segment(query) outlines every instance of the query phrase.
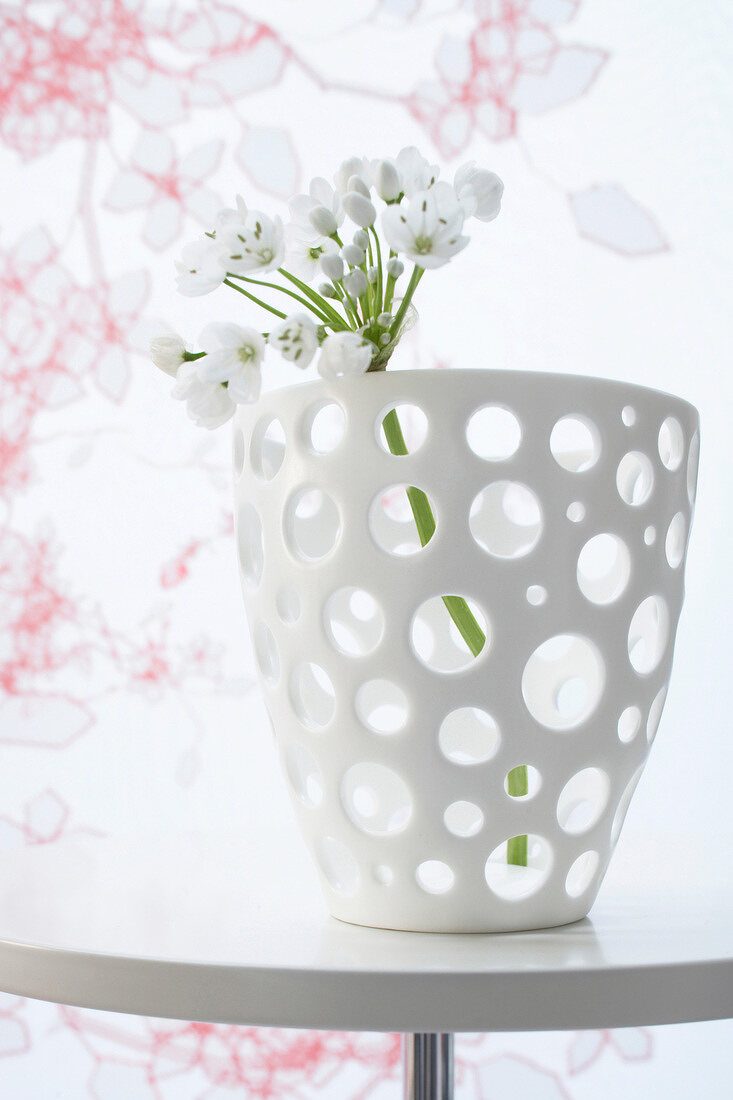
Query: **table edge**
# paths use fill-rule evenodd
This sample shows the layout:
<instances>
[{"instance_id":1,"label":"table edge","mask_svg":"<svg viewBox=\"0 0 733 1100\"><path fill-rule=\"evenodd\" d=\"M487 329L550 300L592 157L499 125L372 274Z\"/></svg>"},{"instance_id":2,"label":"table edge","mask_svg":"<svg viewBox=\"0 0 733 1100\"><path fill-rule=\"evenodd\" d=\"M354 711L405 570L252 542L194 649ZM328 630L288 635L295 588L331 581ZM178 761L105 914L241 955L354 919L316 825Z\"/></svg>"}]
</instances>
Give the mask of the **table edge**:
<instances>
[{"instance_id":1,"label":"table edge","mask_svg":"<svg viewBox=\"0 0 733 1100\"><path fill-rule=\"evenodd\" d=\"M256 967L207 962L193 962L89 952L0 939L0 987L5 993L79 1007L153 1017L250 1026L381 1032L442 1031L460 1032L573 1030L671 1024L733 1017L733 958L562 971L422 972ZM604 982L603 1000L600 1004L591 987L598 979Z\"/></svg>"}]
</instances>

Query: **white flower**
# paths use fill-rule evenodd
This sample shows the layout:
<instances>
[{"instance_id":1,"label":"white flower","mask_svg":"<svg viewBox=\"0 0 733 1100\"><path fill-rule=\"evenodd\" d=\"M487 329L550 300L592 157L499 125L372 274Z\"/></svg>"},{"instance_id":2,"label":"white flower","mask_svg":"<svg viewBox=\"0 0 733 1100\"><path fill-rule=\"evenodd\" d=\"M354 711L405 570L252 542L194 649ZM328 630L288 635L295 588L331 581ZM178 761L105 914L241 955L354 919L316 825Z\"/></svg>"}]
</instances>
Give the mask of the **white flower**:
<instances>
[{"instance_id":1,"label":"white flower","mask_svg":"<svg viewBox=\"0 0 733 1100\"><path fill-rule=\"evenodd\" d=\"M356 244L347 244L342 248L341 255L344 261L351 267L357 267L365 260L365 253L363 249Z\"/></svg>"},{"instance_id":2,"label":"white flower","mask_svg":"<svg viewBox=\"0 0 733 1100\"><path fill-rule=\"evenodd\" d=\"M364 373L371 363L374 347L360 333L349 330L330 334L324 341L318 363L318 371L324 378L333 379L339 376L356 376Z\"/></svg>"},{"instance_id":3,"label":"white flower","mask_svg":"<svg viewBox=\"0 0 733 1100\"><path fill-rule=\"evenodd\" d=\"M418 192L408 201L404 200L398 205L390 205L383 211L382 222L385 237L393 250L404 254L413 262L423 268L436 268L445 264L468 243L468 237L460 236L465 214L453 188L448 183L437 183L429 190Z\"/></svg>"},{"instance_id":4,"label":"white flower","mask_svg":"<svg viewBox=\"0 0 733 1100\"><path fill-rule=\"evenodd\" d=\"M342 162L334 177L336 190L341 196L351 189L350 182L353 176L358 176L368 190L371 186L373 181L373 173L371 163L366 158L354 156Z\"/></svg>"},{"instance_id":5,"label":"white flower","mask_svg":"<svg viewBox=\"0 0 733 1100\"><path fill-rule=\"evenodd\" d=\"M199 296L215 290L222 282L226 275L226 269L221 257L221 249L217 241L209 238L187 244L183 249L181 261L176 261L178 291L185 296Z\"/></svg>"},{"instance_id":6,"label":"white flower","mask_svg":"<svg viewBox=\"0 0 733 1100\"><path fill-rule=\"evenodd\" d=\"M150 341L150 355L154 365L170 376L175 377L178 369L184 359L185 347L183 339L177 333L171 333L154 337Z\"/></svg>"},{"instance_id":7,"label":"white flower","mask_svg":"<svg viewBox=\"0 0 733 1100\"><path fill-rule=\"evenodd\" d=\"M371 192L369 187L361 176L355 174L350 177L348 181L346 193L355 192L361 195L365 198L369 200L371 199Z\"/></svg>"},{"instance_id":8,"label":"white flower","mask_svg":"<svg viewBox=\"0 0 733 1100\"><path fill-rule=\"evenodd\" d=\"M229 396L237 403L252 402L258 399L261 387L261 374L260 367L265 353L265 341L261 333L252 328L229 323L211 323L202 331L199 343L207 355L196 361L198 378L205 383L227 383Z\"/></svg>"},{"instance_id":9,"label":"white flower","mask_svg":"<svg viewBox=\"0 0 733 1100\"><path fill-rule=\"evenodd\" d=\"M308 216L310 223L318 235L326 238L330 238L337 232L338 224L334 215L330 209L322 205L315 205L309 212Z\"/></svg>"},{"instance_id":10,"label":"white flower","mask_svg":"<svg viewBox=\"0 0 733 1100\"><path fill-rule=\"evenodd\" d=\"M360 228L365 228L374 224L376 217L376 209L370 200L357 190L347 192L343 199L343 207L349 218Z\"/></svg>"},{"instance_id":11,"label":"white flower","mask_svg":"<svg viewBox=\"0 0 733 1100\"><path fill-rule=\"evenodd\" d=\"M282 264L285 249L283 225L279 217L271 218L258 210L248 211L243 222L235 222L222 228L217 234L217 240L221 246L221 255L227 271L244 275L254 272L264 273L279 268Z\"/></svg>"},{"instance_id":12,"label":"white flower","mask_svg":"<svg viewBox=\"0 0 733 1100\"><path fill-rule=\"evenodd\" d=\"M322 244L329 234L324 234L316 230L310 218L311 212L317 207L325 207L332 215L337 227L343 223L344 217L340 196L326 180L320 177L316 177L311 181L308 195L302 194L294 196L288 203L292 219L291 226L305 240L309 240L314 244Z\"/></svg>"},{"instance_id":13,"label":"white flower","mask_svg":"<svg viewBox=\"0 0 733 1100\"><path fill-rule=\"evenodd\" d=\"M188 415L193 419L197 426L215 429L231 418L236 407L227 389L219 383L208 383L201 380L197 372L198 361L186 361L179 367L172 393L173 398L186 401Z\"/></svg>"},{"instance_id":14,"label":"white flower","mask_svg":"<svg viewBox=\"0 0 733 1100\"><path fill-rule=\"evenodd\" d=\"M454 183L455 190L467 216L473 216L484 222L492 221L499 213L504 186L502 181L495 173L479 167L474 160L461 166L456 173Z\"/></svg>"},{"instance_id":15,"label":"white flower","mask_svg":"<svg viewBox=\"0 0 733 1100\"><path fill-rule=\"evenodd\" d=\"M304 237L297 226L289 225L285 227L285 242L286 248L283 266L290 272L303 281L310 282L319 274L321 261L325 256L338 252L338 245L332 239L325 239L319 244L313 242L312 233L310 238Z\"/></svg>"},{"instance_id":16,"label":"white flower","mask_svg":"<svg viewBox=\"0 0 733 1100\"><path fill-rule=\"evenodd\" d=\"M360 298L366 293L367 287L367 278L364 272L359 268L354 268L344 276L342 281L344 289L354 298Z\"/></svg>"},{"instance_id":17,"label":"white flower","mask_svg":"<svg viewBox=\"0 0 733 1100\"><path fill-rule=\"evenodd\" d=\"M344 263L341 257L335 252L333 253L327 253L321 256L320 261L320 266L324 275L333 281L338 281L343 277L344 271Z\"/></svg>"},{"instance_id":18,"label":"white flower","mask_svg":"<svg viewBox=\"0 0 733 1100\"><path fill-rule=\"evenodd\" d=\"M420 153L415 146L403 148L397 156L395 163L396 168L399 175L403 192L409 198L418 192L431 188L435 183L439 174L439 166L430 164Z\"/></svg>"},{"instance_id":19,"label":"white flower","mask_svg":"<svg viewBox=\"0 0 733 1100\"><path fill-rule=\"evenodd\" d=\"M242 225L246 222L247 212L247 207L241 195L236 195L236 208L225 208L219 211L216 218L215 227L216 230L221 230L234 225Z\"/></svg>"},{"instance_id":20,"label":"white flower","mask_svg":"<svg viewBox=\"0 0 733 1100\"><path fill-rule=\"evenodd\" d=\"M271 331L269 337L269 343L277 348L285 359L294 363L299 367L305 369L311 362L318 346L317 328L311 317L302 313L293 315L278 323Z\"/></svg>"},{"instance_id":21,"label":"white flower","mask_svg":"<svg viewBox=\"0 0 733 1100\"><path fill-rule=\"evenodd\" d=\"M414 146L402 148L395 159L385 159L374 162L373 171L374 184L379 195L388 203L392 203L402 195L409 198L418 192L430 189L435 183L439 174L439 166L430 164Z\"/></svg>"},{"instance_id":22,"label":"white flower","mask_svg":"<svg viewBox=\"0 0 733 1100\"><path fill-rule=\"evenodd\" d=\"M378 161L375 171L375 188L380 197L387 202L392 202L399 198L402 188L400 176L394 164L386 160Z\"/></svg>"},{"instance_id":23,"label":"white flower","mask_svg":"<svg viewBox=\"0 0 733 1100\"><path fill-rule=\"evenodd\" d=\"M401 276L404 271L404 264L395 257L391 257L386 264L387 274L396 280Z\"/></svg>"}]
</instances>

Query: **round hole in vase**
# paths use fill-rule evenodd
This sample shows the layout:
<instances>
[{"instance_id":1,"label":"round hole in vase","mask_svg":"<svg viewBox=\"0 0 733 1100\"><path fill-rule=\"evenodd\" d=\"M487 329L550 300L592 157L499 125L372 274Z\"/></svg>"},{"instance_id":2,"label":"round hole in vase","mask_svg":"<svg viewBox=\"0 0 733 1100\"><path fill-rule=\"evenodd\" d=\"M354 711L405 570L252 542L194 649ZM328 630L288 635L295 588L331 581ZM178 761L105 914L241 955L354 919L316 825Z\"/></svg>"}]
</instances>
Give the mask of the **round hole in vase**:
<instances>
[{"instance_id":1,"label":"round hole in vase","mask_svg":"<svg viewBox=\"0 0 733 1100\"><path fill-rule=\"evenodd\" d=\"M408 786L398 773L381 763L360 762L349 768L343 778L341 786L341 800L347 815L360 831L375 836L389 836L404 830L412 814L412 800Z\"/></svg>"},{"instance_id":2,"label":"round hole in vase","mask_svg":"<svg viewBox=\"0 0 733 1100\"><path fill-rule=\"evenodd\" d=\"M344 410L338 403L331 401L318 401L306 411L303 422L303 434L307 445L315 455L324 455L329 454L337 448L344 436L346 428L346 420Z\"/></svg>"},{"instance_id":3,"label":"round hole in vase","mask_svg":"<svg viewBox=\"0 0 733 1100\"><path fill-rule=\"evenodd\" d=\"M285 459L286 447L286 441L283 426L278 418L265 415L256 425L252 433L250 444L250 458L253 470L258 477L269 481L278 473Z\"/></svg>"},{"instance_id":4,"label":"round hole in vase","mask_svg":"<svg viewBox=\"0 0 733 1100\"><path fill-rule=\"evenodd\" d=\"M537 768L528 764L523 764L510 769L505 776L503 781L505 793L512 798L519 800L527 800L533 798L540 789L542 781L541 776Z\"/></svg>"},{"instance_id":5,"label":"round hole in vase","mask_svg":"<svg viewBox=\"0 0 733 1100\"><path fill-rule=\"evenodd\" d=\"M428 432L428 420L422 408L418 404L401 403L384 408L380 411L375 424L376 436L381 449L396 457L414 453L423 446Z\"/></svg>"},{"instance_id":6,"label":"round hole in vase","mask_svg":"<svg viewBox=\"0 0 733 1100\"><path fill-rule=\"evenodd\" d=\"M535 493L527 486L519 482L500 480L492 483L483 489L473 500L469 515L469 524L471 532L478 545L489 554L497 558L510 559L522 557L530 553L537 543L542 532L542 515L541 506Z\"/></svg>"},{"instance_id":7,"label":"round hole in vase","mask_svg":"<svg viewBox=\"0 0 733 1100\"><path fill-rule=\"evenodd\" d=\"M324 621L327 635L335 648L344 655L354 657L366 656L379 646L384 630L385 618L382 608L369 591L353 586L347 586L338 589L328 597L324 607Z\"/></svg>"},{"instance_id":8,"label":"round hole in vase","mask_svg":"<svg viewBox=\"0 0 733 1100\"><path fill-rule=\"evenodd\" d=\"M525 899L538 892L548 879L552 867L553 857L552 848L545 838L532 834L526 834L508 839L494 849L485 864L485 878L491 892L498 897L506 901L517 901Z\"/></svg>"},{"instance_id":9,"label":"round hole in vase","mask_svg":"<svg viewBox=\"0 0 733 1100\"><path fill-rule=\"evenodd\" d=\"M568 872L565 883L565 888L569 896L575 898L580 896L590 887L599 865L599 853L593 850L588 850L576 858Z\"/></svg>"},{"instance_id":10,"label":"round hole in vase","mask_svg":"<svg viewBox=\"0 0 733 1100\"><path fill-rule=\"evenodd\" d=\"M336 503L326 490L316 485L311 485L297 490L288 501L284 515L283 531L286 544L295 558L307 562L315 562L329 554L337 544L341 531L341 519Z\"/></svg>"},{"instance_id":11,"label":"round hole in vase","mask_svg":"<svg viewBox=\"0 0 733 1100\"><path fill-rule=\"evenodd\" d=\"M597 427L589 418L581 415L567 415L558 420L554 426L550 438L550 451L557 462L563 469L576 473L582 473L592 468L598 460L601 452L600 440Z\"/></svg>"},{"instance_id":12,"label":"round hole in vase","mask_svg":"<svg viewBox=\"0 0 733 1100\"><path fill-rule=\"evenodd\" d=\"M625 503L634 507L639 507L648 501L652 493L655 479L654 468L651 461L646 454L634 450L624 455L618 465L616 482L619 494Z\"/></svg>"},{"instance_id":13,"label":"round hole in vase","mask_svg":"<svg viewBox=\"0 0 733 1100\"><path fill-rule=\"evenodd\" d=\"M450 804L444 812L443 818L446 829L455 836L466 838L474 836L482 829L484 822L484 813L478 805L466 800L459 800Z\"/></svg>"},{"instance_id":14,"label":"round hole in vase","mask_svg":"<svg viewBox=\"0 0 733 1100\"><path fill-rule=\"evenodd\" d=\"M382 678L367 681L361 684L356 692L355 707L357 716L370 731L378 734L389 735L399 733L405 725L408 715L408 700L404 691L392 681Z\"/></svg>"},{"instance_id":15,"label":"round hole in vase","mask_svg":"<svg viewBox=\"0 0 733 1100\"><path fill-rule=\"evenodd\" d=\"M432 894L445 894L452 888L455 880L455 874L449 865L442 861L434 859L430 859L422 862L416 870L416 878L419 886L426 892Z\"/></svg>"},{"instance_id":16,"label":"round hole in vase","mask_svg":"<svg viewBox=\"0 0 733 1100\"><path fill-rule=\"evenodd\" d=\"M403 484L394 484L381 489L371 502L368 519L369 531L376 545L389 554L403 556L416 554L433 539L438 519L435 506L427 494L420 487ZM428 506L432 519L418 527L411 504L417 494L421 494Z\"/></svg>"},{"instance_id":17,"label":"round hole in vase","mask_svg":"<svg viewBox=\"0 0 733 1100\"><path fill-rule=\"evenodd\" d=\"M329 724L334 714L336 696L334 686L328 675L322 667L312 662L304 662L297 665L292 672L290 683L290 700L296 715L305 726L314 730L320 730Z\"/></svg>"},{"instance_id":18,"label":"round hole in vase","mask_svg":"<svg viewBox=\"0 0 733 1100\"><path fill-rule=\"evenodd\" d=\"M452 674L461 672L471 667L478 656L487 653L491 646L491 627L486 615L474 601L458 595L433 596L422 603L411 621L410 638L413 651L420 662L435 672ZM471 628L468 638L461 631L458 624L468 621Z\"/></svg>"},{"instance_id":19,"label":"round hole in vase","mask_svg":"<svg viewBox=\"0 0 733 1100\"><path fill-rule=\"evenodd\" d=\"M605 665L599 650L589 639L582 636L567 634L552 636L535 649L524 667L521 684L523 697L530 714L543 726L555 731L568 731L585 722L596 708L602 696L605 679Z\"/></svg>"},{"instance_id":20,"label":"round hole in vase","mask_svg":"<svg viewBox=\"0 0 733 1100\"><path fill-rule=\"evenodd\" d=\"M469 419L466 430L466 435L469 447L476 455L489 461L503 461L512 457L519 447L522 434L520 422L512 411L499 405L486 405L474 412Z\"/></svg>"},{"instance_id":21,"label":"round hole in vase","mask_svg":"<svg viewBox=\"0 0 733 1100\"><path fill-rule=\"evenodd\" d=\"M481 764L489 760L496 754L501 740L498 726L492 715L477 707L462 707L450 712L442 721L439 730L439 747L446 759L455 764L469 766Z\"/></svg>"}]
</instances>

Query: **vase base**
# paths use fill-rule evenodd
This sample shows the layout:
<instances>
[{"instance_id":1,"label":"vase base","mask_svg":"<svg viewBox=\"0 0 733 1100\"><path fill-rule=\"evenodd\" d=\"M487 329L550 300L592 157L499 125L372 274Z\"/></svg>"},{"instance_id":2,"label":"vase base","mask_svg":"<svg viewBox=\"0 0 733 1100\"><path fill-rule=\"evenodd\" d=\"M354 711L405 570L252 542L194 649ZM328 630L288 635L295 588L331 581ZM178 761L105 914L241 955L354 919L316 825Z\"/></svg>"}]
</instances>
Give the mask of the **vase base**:
<instances>
[{"instance_id":1,"label":"vase base","mask_svg":"<svg viewBox=\"0 0 733 1100\"><path fill-rule=\"evenodd\" d=\"M586 918L591 907L587 903L571 915L539 913L536 918L520 918L518 914L513 917L486 919L437 919L428 917L424 919L400 920L395 917L378 917L374 914L361 916L355 913L348 913L331 903L329 907L330 915L343 923L386 931L452 935L478 935L516 933L549 929L575 923Z\"/></svg>"}]
</instances>

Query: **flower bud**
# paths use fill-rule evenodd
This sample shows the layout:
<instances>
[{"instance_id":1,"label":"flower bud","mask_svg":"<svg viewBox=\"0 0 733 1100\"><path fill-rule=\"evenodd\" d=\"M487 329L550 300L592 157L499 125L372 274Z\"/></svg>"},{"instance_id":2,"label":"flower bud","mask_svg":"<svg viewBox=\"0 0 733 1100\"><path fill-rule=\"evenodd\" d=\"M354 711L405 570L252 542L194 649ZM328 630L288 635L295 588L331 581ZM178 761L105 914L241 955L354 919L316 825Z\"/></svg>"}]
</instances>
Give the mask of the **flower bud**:
<instances>
[{"instance_id":1,"label":"flower bud","mask_svg":"<svg viewBox=\"0 0 733 1100\"><path fill-rule=\"evenodd\" d=\"M393 321L393 317L391 313L387 312L381 312L377 318L377 322L379 326L385 328L389 328Z\"/></svg>"},{"instance_id":2,"label":"flower bud","mask_svg":"<svg viewBox=\"0 0 733 1100\"><path fill-rule=\"evenodd\" d=\"M357 267L364 261L365 255L364 250L355 244L348 244L343 247L341 254L344 261L351 267Z\"/></svg>"},{"instance_id":3,"label":"flower bud","mask_svg":"<svg viewBox=\"0 0 733 1100\"><path fill-rule=\"evenodd\" d=\"M373 284L377 282L379 273L379 269L375 266L370 266L367 271L367 278L369 283Z\"/></svg>"},{"instance_id":4,"label":"flower bud","mask_svg":"<svg viewBox=\"0 0 733 1100\"><path fill-rule=\"evenodd\" d=\"M356 191L349 191L343 198L343 207L348 217L357 225L363 228L373 225L376 219L376 209L369 199L362 194Z\"/></svg>"},{"instance_id":5,"label":"flower bud","mask_svg":"<svg viewBox=\"0 0 733 1100\"><path fill-rule=\"evenodd\" d=\"M360 175L356 174L350 177L348 181L347 192L356 192L368 199L370 198L370 192L368 187L363 178Z\"/></svg>"},{"instance_id":6,"label":"flower bud","mask_svg":"<svg viewBox=\"0 0 733 1100\"><path fill-rule=\"evenodd\" d=\"M318 287L318 292L322 297L329 298L337 298L337 294L331 283L321 283Z\"/></svg>"},{"instance_id":7,"label":"flower bud","mask_svg":"<svg viewBox=\"0 0 733 1100\"><path fill-rule=\"evenodd\" d=\"M341 376L356 376L366 372L371 362L374 351L374 345L364 339L362 334L349 330L335 333L327 336L323 343L318 363L318 371L324 377L331 379Z\"/></svg>"},{"instance_id":8,"label":"flower bud","mask_svg":"<svg viewBox=\"0 0 733 1100\"><path fill-rule=\"evenodd\" d=\"M380 346L386 347L391 341L391 337L389 333L385 331L379 338L379 342Z\"/></svg>"},{"instance_id":9,"label":"flower bud","mask_svg":"<svg viewBox=\"0 0 733 1100\"><path fill-rule=\"evenodd\" d=\"M404 265L401 261L394 257L393 257L388 260L386 267L389 276L390 276L394 279L398 279L404 271Z\"/></svg>"},{"instance_id":10,"label":"flower bud","mask_svg":"<svg viewBox=\"0 0 733 1100\"><path fill-rule=\"evenodd\" d=\"M334 214L326 206L314 206L310 211L308 216L311 223L317 232L327 237L333 236L337 229L337 223Z\"/></svg>"},{"instance_id":11,"label":"flower bud","mask_svg":"<svg viewBox=\"0 0 733 1100\"><path fill-rule=\"evenodd\" d=\"M355 268L343 277L343 286L353 297L358 298L362 297L366 293L367 287L367 279L363 271L359 268Z\"/></svg>"},{"instance_id":12,"label":"flower bud","mask_svg":"<svg viewBox=\"0 0 733 1100\"><path fill-rule=\"evenodd\" d=\"M397 200L402 191L400 178L395 166L388 161L380 161L377 166L375 176L375 183L376 189L381 198L387 202L391 202Z\"/></svg>"},{"instance_id":13,"label":"flower bud","mask_svg":"<svg viewBox=\"0 0 733 1100\"><path fill-rule=\"evenodd\" d=\"M338 281L344 276L344 265L343 261L339 255L335 253L328 253L320 257L320 265L323 272L328 278L334 281Z\"/></svg>"},{"instance_id":14,"label":"flower bud","mask_svg":"<svg viewBox=\"0 0 733 1100\"><path fill-rule=\"evenodd\" d=\"M172 377L176 376L178 368L184 360L185 346L181 337L175 333L171 333L152 338L150 342L150 355L154 364L165 373Z\"/></svg>"},{"instance_id":15,"label":"flower bud","mask_svg":"<svg viewBox=\"0 0 733 1100\"><path fill-rule=\"evenodd\" d=\"M362 250L366 250L369 243L369 237L367 233L364 229L357 229L353 235L353 243Z\"/></svg>"}]
</instances>

